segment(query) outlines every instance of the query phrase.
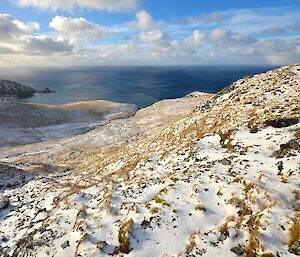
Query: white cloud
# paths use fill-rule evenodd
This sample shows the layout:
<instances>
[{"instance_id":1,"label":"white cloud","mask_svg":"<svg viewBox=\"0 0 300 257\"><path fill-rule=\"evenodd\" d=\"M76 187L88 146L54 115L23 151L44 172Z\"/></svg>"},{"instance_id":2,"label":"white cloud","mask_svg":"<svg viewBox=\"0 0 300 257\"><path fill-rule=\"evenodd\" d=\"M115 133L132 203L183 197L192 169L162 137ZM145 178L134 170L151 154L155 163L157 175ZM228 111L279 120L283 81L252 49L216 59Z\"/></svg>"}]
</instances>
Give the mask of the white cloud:
<instances>
[{"instance_id":1,"label":"white cloud","mask_svg":"<svg viewBox=\"0 0 300 257\"><path fill-rule=\"evenodd\" d=\"M103 27L83 18L70 18L56 15L50 23L51 31L35 33L35 30L40 29L38 24L19 21L7 14L0 15L0 65L6 65L16 63L24 65L38 63L46 65L74 65L121 64L205 64L209 63L214 64L264 64L268 63L277 64L292 62L300 60L300 40L295 32L299 29L299 11L284 8L276 10L267 9L243 10L230 10L222 12L203 15L199 14L176 23L162 20L156 22L147 11L137 12L135 18L130 22ZM47 2L52 4L46 8L56 8L80 6L86 7L93 1L47 1L39 0L40 6ZM109 38L104 38L109 31ZM286 33L280 34L282 28ZM100 43L95 39L103 39ZM31 0L29 2L39 2Z\"/></svg>"},{"instance_id":2,"label":"white cloud","mask_svg":"<svg viewBox=\"0 0 300 257\"><path fill-rule=\"evenodd\" d=\"M139 39L142 41L151 43L155 43L162 42L165 38L165 34L159 30L155 30L151 31L141 32L139 35Z\"/></svg>"},{"instance_id":3,"label":"white cloud","mask_svg":"<svg viewBox=\"0 0 300 257\"><path fill-rule=\"evenodd\" d=\"M295 53L298 45L299 47L300 40L298 39L294 40L278 39L272 39L274 40L269 39L257 43L256 48L256 52L257 54L270 55L274 55L282 53L292 52L295 51Z\"/></svg>"},{"instance_id":4,"label":"white cloud","mask_svg":"<svg viewBox=\"0 0 300 257\"><path fill-rule=\"evenodd\" d=\"M231 31L225 30L218 28L214 29L214 30L207 34L206 38L209 43L218 44L218 45L227 46L242 46L251 44L256 42L257 40L251 36L237 33L232 33Z\"/></svg>"},{"instance_id":5,"label":"white cloud","mask_svg":"<svg viewBox=\"0 0 300 257\"><path fill-rule=\"evenodd\" d=\"M150 14L144 10L143 10L136 13L136 20L138 28L144 30L150 29L154 27L154 23Z\"/></svg>"},{"instance_id":6,"label":"white cloud","mask_svg":"<svg viewBox=\"0 0 300 257\"><path fill-rule=\"evenodd\" d=\"M208 41L214 43L218 43L227 40L231 38L231 33L228 31L218 28L216 28L207 35L207 37Z\"/></svg>"},{"instance_id":7,"label":"white cloud","mask_svg":"<svg viewBox=\"0 0 300 257\"><path fill-rule=\"evenodd\" d=\"M21 36L29 33L35 30L39 30L39 24L34 22L32 23L24 23L7 14L0 14L0 36L1 40L15 39Z\"/></svg>"},{"instance_id":8,"label":"white cloud","mask_svg":"<svg viewBox=\"0 0 300 257\"><path fill-rule=\"evenodd\" d=\"M194 48L196 48L200 46L205 37L205 34L199 31L200 30L195 30L189 38L187 38L185 42L187 46Z\"/></svg>"},{"instance_id":9,"label":"white cloud","mask_svg":"<svg viewBox=\"0 0 300 257\"><path fill-rule=\"evenodd\" d=\"M94 9L108 11L125 11L138 9L137 8L139 4L139 0L11 0L22 6L32 6L37 7L41 9L51 9L55 10L59 9L70 10L76 7Z\"/></svg>"},{"instance_id":10,"label":"white cloud","mask_svg":"<svg viewBox=\"0 0 300 257\"><path fill-rule=\"evenodd\" d=\"M61 16L55 16L50 23L49 26L59 33L61 36L72 39L100 39L106 37L107 33L105 29L99 25L89 22L86 19L82 18L75 18L73 19Z\"/></svg>"},{"instance_id":11,"label":"white cloud","mask_svg":"<svg viewBox=\"0 0 300 257\"><path fill-rule=\"evenodd\" d=\"M59 38L53 38L47 35L35 35L32 33L36 30L39 30L39 24L35 22L27 23L18 20L7 14L0 14L0 54L5 54L9 55L14 54L23 55L27 55L29 56L39 54L39 55L48 56L49 54L53 54L66 52L70 52L73 50L73 46L68 40Z\"/></svg>"},{"instance_id":12,"label":"white cloud","mask_svg":"<svg viewBox=\"0 0 300 257\"><path fill-rule=\"evenodd\" d=\"M52 38L48 36L44 35L40 36L31 36L24 39L23 44L23 50L28 53L33 54L37 54L41 55L46 56L49 54L69 53L73 51L73 46L68 40L59 38Z\"/></svg>"}]
</instances>

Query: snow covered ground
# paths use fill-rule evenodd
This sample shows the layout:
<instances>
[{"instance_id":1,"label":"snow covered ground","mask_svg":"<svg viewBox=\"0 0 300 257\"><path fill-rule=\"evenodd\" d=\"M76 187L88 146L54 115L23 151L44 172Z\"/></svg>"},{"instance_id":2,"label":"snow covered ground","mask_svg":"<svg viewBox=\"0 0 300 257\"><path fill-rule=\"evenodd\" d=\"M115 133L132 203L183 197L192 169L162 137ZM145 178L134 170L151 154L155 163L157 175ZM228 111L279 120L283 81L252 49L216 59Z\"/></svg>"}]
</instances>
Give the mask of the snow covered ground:
<instances>
[{"instance_id":1,"label":"snow covered ground","mask_svg":"<svg viewBox=\"0 0 300 257\"><path fill-rule=\"evenodd\" d=\"M0 201L0 256L141 256L145 257L198 256L265 256L296 256L300 254L300 83L300 76L294 72L300 65L293 65L248 78L239 80L221 93L199 104L195 110L183 113L175 118L166 116L154 117L160 111L155 106L129 119L127 123L123 121L116 121L88 133L63 141L43 143L10 149L0 152L2 164L16 174L21 171L15 169L20 168L30 176L19 186L2 190ZM125 142L123 136L113 142L114 132L120 131L129 137L133 127L139 128L140 136ZM101 142L105 135L111 135L106 148ZM53 145L62 143L67 146L61 150ZM152 124L149 131L144 128Z\"/></svg>"},{"instance_id":2,"label":"snow covered ground","mask_svg":"<svg viewBox=\"0 0 300 257\"><path fill-rule=\"evenodd\" d=\"M54 106L54 105L35 104L12 101L0 101L0 147L9 146L13 146L32 143L39 142L51 139L65 138L73 135L85 133L97 127L107 123L114 119L132 116L137 110L137 106L130 104L124 104L105 101L88 101Z\"/></svg>"}]
</instances>

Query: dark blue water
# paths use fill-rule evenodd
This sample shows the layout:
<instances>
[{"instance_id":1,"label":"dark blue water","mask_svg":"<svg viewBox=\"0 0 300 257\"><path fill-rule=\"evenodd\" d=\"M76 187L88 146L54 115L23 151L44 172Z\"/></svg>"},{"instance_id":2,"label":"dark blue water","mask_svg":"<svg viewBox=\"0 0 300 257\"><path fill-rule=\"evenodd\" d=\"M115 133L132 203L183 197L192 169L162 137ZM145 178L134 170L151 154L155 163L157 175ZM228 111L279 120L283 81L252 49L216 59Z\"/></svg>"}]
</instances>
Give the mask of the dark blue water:
<instances>
[{"instance_id":1,"label":"dark blue water","mask_svg":"<svg viewBox=\"0 0 300 257\"><path fill-rule=\"evenodd\" d=\"M38 94L26 100L32 102L54 104L59 104L77 101L97 99L128 103L134 103L140 108L147 106L157 101L164 99L181 97L191 92L196 91L209 92L214 93L242 77L266 71L275 67L240 66L238 67L228 66L224 67L216 66L176 66L166 67L162 66L148 67L134 67L96 67L74 68L54 69L20 68L0 69L0 78L13 80L24 85L30 86L38 90L49 88L57 91L57 93L47 94Z\"/></svg>"}]
</instances>

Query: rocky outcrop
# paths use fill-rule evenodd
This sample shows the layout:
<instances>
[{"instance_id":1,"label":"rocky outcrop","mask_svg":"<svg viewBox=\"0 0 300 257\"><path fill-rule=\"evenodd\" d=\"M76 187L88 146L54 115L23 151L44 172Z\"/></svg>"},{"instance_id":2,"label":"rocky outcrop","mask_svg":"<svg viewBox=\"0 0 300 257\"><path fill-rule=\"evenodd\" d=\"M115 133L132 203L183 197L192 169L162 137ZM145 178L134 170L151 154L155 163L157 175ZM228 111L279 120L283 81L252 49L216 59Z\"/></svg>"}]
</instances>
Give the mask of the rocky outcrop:
<instances>
[{"instance_id":1,"label":"rocky outcrop","mask_svg":"<svg viewBox=\"0 0 300 257\"><path fill-rule=\"evenodd\" d=\"M25 97L29 97L34 95L37 91L31 87L25 86L22 85L13 81L1 79L0 82L0 96L8 96Z\"/></svg>"},{"instance_id":2,"label":"rocky outcrop","mask_svg":"<svg viewBox=\"0 0 300 257\"><path fill-rule=\"evenodd\" d=\"M44 89L37 92L41 94L56 93L56 91L51 89L47 87Z\"/></svg>"}]
</instances>

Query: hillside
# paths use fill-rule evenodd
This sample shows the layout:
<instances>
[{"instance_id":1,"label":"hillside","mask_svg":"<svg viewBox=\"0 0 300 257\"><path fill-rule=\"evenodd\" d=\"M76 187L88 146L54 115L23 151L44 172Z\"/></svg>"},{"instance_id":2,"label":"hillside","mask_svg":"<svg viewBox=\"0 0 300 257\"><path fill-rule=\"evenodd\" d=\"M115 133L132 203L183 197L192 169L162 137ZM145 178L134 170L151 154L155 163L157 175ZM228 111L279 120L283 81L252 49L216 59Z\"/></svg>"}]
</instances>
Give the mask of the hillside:
<instances>
[{"instance_id":1,"label":"hillside","mask_svg":"<svg viewBox=\"0 0 300 257\"><path fill-rule=\"evenodd\" d=\"M170 113L169 102L162 102L141 111L129 119L117 120L85 134L70 138L0 150L0 158L3 181L0 203L0 256L151 256L247 256L300 256L300 161L300 64L295 64L239 80L214 96L179 99L173 103L174 111ZM196 100L198 104L193 110L190 103ZM189 106L181 113L182 106Z\"/></svg>"},{"instance_id":2,"label":"hillside","mask_svg":"<svg viewBox=\"0 0 300 257\"><path fill-rule=\"evenodd\" d=\"M21 102L4 101L0 102L0 120L5 121L0 123L0 147L7 146L14 146L18 145L38 142L53 139L62 138L78 134L85 133L97 127L110 122L110 120L132 116L138 108L132 104L112 103L114 102L96 100L98 101L86 101L60 105L52 105L25 103Z\"/></svg>"}]
</instances>

